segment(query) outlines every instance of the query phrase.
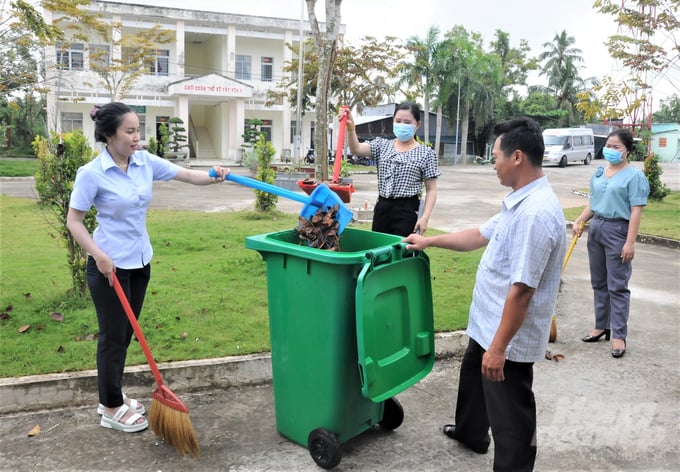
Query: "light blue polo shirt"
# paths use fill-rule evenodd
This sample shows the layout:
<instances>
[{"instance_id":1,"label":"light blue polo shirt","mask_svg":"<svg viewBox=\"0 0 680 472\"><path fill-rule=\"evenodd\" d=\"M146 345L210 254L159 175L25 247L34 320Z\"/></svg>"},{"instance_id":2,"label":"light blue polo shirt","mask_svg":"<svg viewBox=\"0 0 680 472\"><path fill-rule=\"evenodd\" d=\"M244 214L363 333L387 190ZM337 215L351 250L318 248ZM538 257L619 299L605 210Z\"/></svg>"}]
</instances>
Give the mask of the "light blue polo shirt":
<instances>
[{"instance_id":1,"label":"light blue polo shirt","mask_svg":"<svg viewBox=\"0 0 680 472\"><path fill-rule=\"evenodd\" d=\"M141 268L150 262L153 252L146 226L146 217L152 194L153 180L168 181L174 179L181 167L146 151L137 151L131 155L127 173L118 168L106 149L93 160L78 169L70 201L70 207L82 211L87 211L94 205L98 211L96 217L98 225L91 236L98 247L112 259L115 266L124 269Z\"/></svg>"},{"instance_id":2,"label":"light blue polo shirt","mask_svg":"<svg viewBox=\"0 0 680 472\"><path fill-rule=\"evenodd\" d=\"M645 206L650 192L648 180L642 171L629 165L619 171L611 177L607 178L603 167L599 167L590 179L590 208L596 214L605 218L630 220L632 206Z\"/></svg>"},{"instance_id":3,"label":"light blue polo shirt","mask_svg":"<svg viewBox=\"0 0 680 472\"><path fill-rule=\"evenodd\" d=\"M566 250L566 229L562 208L546 177L542 177L515 191L509 193L503 201L501 211L481 226L480 231L489 241L478 267L467 329L467 334L485 349L489 348L500 323L506 298L513 284L522 283L535 289L525 320L506 348L506 359L517 362L535 362L544 358L548 340L551 321L557 297L562 263Z\"/></svg>"}]
</instances>

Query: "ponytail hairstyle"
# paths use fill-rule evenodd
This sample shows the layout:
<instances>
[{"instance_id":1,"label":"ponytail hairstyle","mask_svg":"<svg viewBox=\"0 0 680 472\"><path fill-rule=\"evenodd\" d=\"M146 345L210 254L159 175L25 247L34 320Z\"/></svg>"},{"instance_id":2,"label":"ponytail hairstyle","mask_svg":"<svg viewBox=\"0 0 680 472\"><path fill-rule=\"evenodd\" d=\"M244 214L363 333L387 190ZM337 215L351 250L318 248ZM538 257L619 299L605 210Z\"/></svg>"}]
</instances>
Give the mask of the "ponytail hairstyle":
<instances>
[{"instance_id":1,"label":"ponytail hairstyle","mask_svg":"<svg viewBox=\"0 0 680 472\"><path fill-rule=\"evenodd\" d=\"M112 102L99 107L96 104L90 112L90 116L95 123L95 141L106 143L106 138L115 135L117 130L120 126L124 115L134 111L127 105L120 102Z\"/></svg>"}]
</instances>

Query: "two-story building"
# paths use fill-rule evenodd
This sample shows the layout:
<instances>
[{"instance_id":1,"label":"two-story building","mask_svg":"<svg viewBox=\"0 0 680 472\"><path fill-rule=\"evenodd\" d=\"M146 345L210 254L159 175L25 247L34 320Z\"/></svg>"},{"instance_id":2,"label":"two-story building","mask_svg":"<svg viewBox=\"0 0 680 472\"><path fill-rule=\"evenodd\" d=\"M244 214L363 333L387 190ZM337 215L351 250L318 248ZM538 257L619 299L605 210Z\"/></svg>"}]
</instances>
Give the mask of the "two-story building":
<instances>
[{"instance_id":1,"label":"two-story building","mask_svg":"<svg viewBox=\"0 0 680 472\"><path fill-rule=\"evenodd\" d=\"M203 160L220 159L235 163L240 163L243 128L249 119L259 119L264 123L261 129L277 150L277 156L293 153L297 129L295 105L285 101L276 105L266 105L268 90L272 89L283 76L283 66L294 57L287 44L297 45L310 31L309 22L298 19L274 18L93 0L87 9L100 15L107 24L123 25L121 32L112 27L111 35L126 35L151 28L156 25L174 33L174 41L159 45L148 67L122 100L139 114L142 144L146 144L151 137L157 137L158 125L175 116L182 119L188 134L190 157ZM68 41L46 49L45 63L50 89L47 102L48 127L60 133L81 128L94 147L94 124L88 116L93 106L112 101L110 90L96 71L98 61L124 53L113 43L108 44L94 33L86 42L71 36ZM314 112L306 113L302 121L300 155L313 146ZM46 20L53 21L50 12L44 12Z\"/></svg>"}]
</instances>

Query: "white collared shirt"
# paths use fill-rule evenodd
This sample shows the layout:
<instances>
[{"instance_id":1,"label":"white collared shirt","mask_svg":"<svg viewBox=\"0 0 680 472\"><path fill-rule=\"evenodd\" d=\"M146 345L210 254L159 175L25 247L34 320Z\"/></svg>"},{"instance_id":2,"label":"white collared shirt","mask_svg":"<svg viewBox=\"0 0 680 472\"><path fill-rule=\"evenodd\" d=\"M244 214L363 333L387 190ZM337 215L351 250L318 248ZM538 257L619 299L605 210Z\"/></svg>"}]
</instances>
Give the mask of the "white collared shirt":
<instances>
[{"instance_id":1,"label":"white collared shirt","mask_svg":"<svg viewBox=\"0 0 680 472\"><path fill-rule=\"evenodd\" d=\"M525 320L507 347L506 359L517 362L535 362L544 358L548 341L551 321L558 293L562 262L565 255L566 241L566 229L562 208L546 177L542 177L516 191L509 193L503 201L501 211L481 226L480 231L489 241L478 268L466 333L484 348L488 349L499 326L506 298L513 283L522 283L535 289Z\"/></svg>"}]
</instances>

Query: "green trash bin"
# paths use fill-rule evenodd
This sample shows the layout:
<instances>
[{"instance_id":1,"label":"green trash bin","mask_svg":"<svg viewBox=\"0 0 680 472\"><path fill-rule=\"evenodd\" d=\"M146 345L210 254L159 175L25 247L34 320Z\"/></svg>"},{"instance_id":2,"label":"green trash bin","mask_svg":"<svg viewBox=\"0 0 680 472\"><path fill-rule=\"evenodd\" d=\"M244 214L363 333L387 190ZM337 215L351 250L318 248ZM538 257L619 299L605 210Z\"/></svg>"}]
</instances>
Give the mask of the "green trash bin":
<instances>
[{"instance_id":1,"label":"green trash bin","mask_svg":"<svg viewBox=\"0 0 680 472\"><path fill-rule=\"evenodd\" d=\"M266 262L268 300L276 426L280 434L307 448L317 464L329 470L341 461L341 444L378 424L385 429L395 429L403 421L403 410L394 396L418 382L430 372L434 363L434 337L431 283L428 257L422 252L407 251L399 236L346 228L340 241L341 251L337 252L315 249L300 245L296 231L292 230L246 237L246 247L258 251Z\"/></svg>"}]
</instances>

